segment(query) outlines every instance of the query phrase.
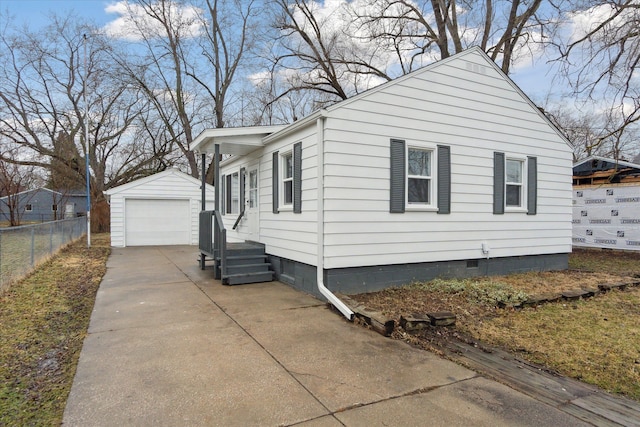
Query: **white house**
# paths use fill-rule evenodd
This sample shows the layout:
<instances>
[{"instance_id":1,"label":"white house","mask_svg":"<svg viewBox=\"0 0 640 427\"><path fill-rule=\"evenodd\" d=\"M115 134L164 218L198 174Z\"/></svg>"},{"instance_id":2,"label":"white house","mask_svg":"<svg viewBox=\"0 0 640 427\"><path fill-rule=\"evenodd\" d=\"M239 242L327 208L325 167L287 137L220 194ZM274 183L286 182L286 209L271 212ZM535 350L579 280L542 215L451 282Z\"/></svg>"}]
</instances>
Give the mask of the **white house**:
<instances>
[{"instance_id":1,"label":"white house","mask_svg":"<svg viewBox=\"0 0 640 427\"><path fill-rule=\"evenodd\" d=\"M572 241L571 200L572 153L566 140L518 87L479 48L472 48L314 113L289 125L283 126L206 130L196 138L193 151L234 154L220 164L220 211L228 241L254 241L263 244L277 279L315 294L364 292L441 276L464 276L566 268Z\"/></svg>"},{"instance_id":2,"label":"white house","mask_svg":"<svg viewBox=\"0 0 640 427\"><path fill-rule=\"evenodd\" d=\"M110 202L111 245L115 247L156 245L196 245L198 241L198 216L201 209L202 192L201 181L175 169L168 169L162 172L116 187L106 191ZM213 208L214 192L213 186L206 185L207 205Z\"/></svg>"}]
</instances>

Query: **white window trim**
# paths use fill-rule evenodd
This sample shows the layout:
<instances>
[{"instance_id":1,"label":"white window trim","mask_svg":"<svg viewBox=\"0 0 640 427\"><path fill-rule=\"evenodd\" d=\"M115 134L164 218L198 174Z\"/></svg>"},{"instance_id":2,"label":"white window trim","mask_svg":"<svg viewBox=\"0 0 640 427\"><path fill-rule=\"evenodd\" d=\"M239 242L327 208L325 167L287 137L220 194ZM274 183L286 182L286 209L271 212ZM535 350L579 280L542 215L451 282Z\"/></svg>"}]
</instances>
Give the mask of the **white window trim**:
<instances>
[{"instance_id":1,"label":"white window trim","mask_svg":"<svg viewBox=\"0 0 640 427\"><path fill-rule=\"evenodd\" d=\"M528 191L527 174L527 157L525 156L513 155L505 154L504 175L504 204L505 212L527 212L527 195ZM522 172L521 193L521 206L507 206L507 187L508 183L507 176L507 161L512 160L521 162L522 167L521 174Z\"/></svg>"},{"instance_id":2,"label":"white window trim","mask_svg":"<svg viewBox=\"0 0 640 427\"><path fill-rule=\"evenodd\" d=\"M290 178L285 178L286 168L286 157L290 157L293 166L293 149L279 153L279 162L281 166L279 168L279 196L279 211L293 211L293 170L292 175ZM284 199L285 201L285 179L290 180L292 184L292 202L289 204L285 204Z\"/></svg>"},{"instance_id":3,"label":"white window trim","mask_svg":"<svg viewBox=\"0 0 640 427\"><path fill-rule=\"evenodd\" d=\"M436 212L438 211L437 198L437 154L437 146L429 144L412 144L408 142L405 145L405 211L425 211ZM408 203L409 183L409 149L414 149L428 151L431 153L431 178L430 189L429 189L431 197L430 203Z\"/></svg>"},{"instance_id":4,"label":"white window trim","mask_svg":"<svg viewBox=\"0 0 640 427\"><path fill-rule=\"evenodd\" d=\"M33 211L33 207L31 203L29 203L25 205L25 212L31 212Z\"/></svg>"}]
</instances>

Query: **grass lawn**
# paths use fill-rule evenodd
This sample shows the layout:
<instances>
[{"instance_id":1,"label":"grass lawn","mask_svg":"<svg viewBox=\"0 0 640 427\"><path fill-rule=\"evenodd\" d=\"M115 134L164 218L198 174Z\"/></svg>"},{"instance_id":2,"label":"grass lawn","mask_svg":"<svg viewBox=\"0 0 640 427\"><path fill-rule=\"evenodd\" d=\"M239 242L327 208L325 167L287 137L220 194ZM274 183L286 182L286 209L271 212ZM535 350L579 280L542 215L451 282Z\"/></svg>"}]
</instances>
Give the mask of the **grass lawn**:
<instances>
[{"instance_id":1,"label":"grass lawn","mask_svg":"<svg viewBox=\"0 0 640 427\"><path fill-rule=\"evenodd\" d=\"M640 401L640 287L631 287L623 291L615 290L587 299L575 301L560 301L523 309L497 308L498 303L511 304L525 300L532 295L551 294L579 288L593 288L602 283L618 283L622 281L637 281L640 276L640 253L596 250L576 250L570 257L570 271L561 272L528 273L505 276L459 280L436 280L425 283L416 283L375 293L357 295L352 297L370 308L397 320L404 314L450 311L457 315L456 329L484 343L506 349L524 359L544 365L560 373L598 386L608 391L621 394ZM447 335L443 332L430 331L410 338L411 342L424 348L438 350L429 334ZM406 339L406 334L394 334L398 339Z\"/></svg>"},{"instance_id":2,"label":"grass lawn","mask_svg":"<svg viewBox=\"0 0 640 427\"><path fill-rule=\"evenodd\" d=\"M109 235L94 235L91 248L87 248L85 240L81 239L63 249L25 278L16 282L0 296L0 379L0 425L12 426L23 425L60 425L67 397L70 390L83 341L87 330L98 286L106 270L106 262L109 252Z\"/></svg>"}]
</instances>

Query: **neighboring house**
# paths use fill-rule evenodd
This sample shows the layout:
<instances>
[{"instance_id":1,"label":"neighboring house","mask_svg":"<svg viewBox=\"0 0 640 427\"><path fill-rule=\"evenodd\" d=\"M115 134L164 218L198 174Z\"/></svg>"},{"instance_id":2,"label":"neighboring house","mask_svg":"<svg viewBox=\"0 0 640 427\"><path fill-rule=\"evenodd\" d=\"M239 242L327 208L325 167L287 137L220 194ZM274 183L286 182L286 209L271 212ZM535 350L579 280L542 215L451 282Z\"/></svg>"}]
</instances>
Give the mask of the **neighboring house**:
<instances>
[{"instance_id":1,"label":"neighboring house","mask_svg":"<svg viewBox=\"0 0 640 427\"><path fill-rule=\"evenodd\" d=\"M234 154L220 164L219 209L228 241L255 241L264 244L277 279L330 300L330 292L360 293L437 277L470 276L536 270L566 269L571 248L571 177L572 153L567 141L517 86L478 48L472 48L314 113L289 125L281 126L206 130L196 138L193 149L197 152ZM203 236L200 251L207 255L218 255L206 250L208 236ZM236 230L232 227L243 212Z\"/></svg>"},{"instance_id":2,"label":"neighboring house","mask_svg":"<svg viewBox=\"0 0 640 427\"><path fill-rule=\"evenodd\" d=\"M573 171L573 246L632 250L640 250L640 165L624 161L593 156L574 164Z\"/></svg>"},{"instance_id":3,"label":"neighboring house","mask_svg":"<svg viewBox=\"0 0 640 427\"><path fill-rule=\"evenodd\" d=\"M15 208L21 222L50 221L73 217L86 214L86 196L76 191L55 191L44 187L25 191L13 195L0 198L0 218L4 220L8 219L10 209Z\"/></svg>"},{"instance_id":4,"label":"neighboring house","mask_svg":"<svg viewBox=\"0 0 640 427\"><path fill-rule=\"evenodd\" d=\"M115 247L157 245L196 245L198 241L198 216L201 209L202 194L200 181L176 169L168 169L162 172L116 187L105 192L109 198L111 228L111 245ZM206 185L206 203L212 208L214 199L213 186Z\"/></svg>"}]
</instances>

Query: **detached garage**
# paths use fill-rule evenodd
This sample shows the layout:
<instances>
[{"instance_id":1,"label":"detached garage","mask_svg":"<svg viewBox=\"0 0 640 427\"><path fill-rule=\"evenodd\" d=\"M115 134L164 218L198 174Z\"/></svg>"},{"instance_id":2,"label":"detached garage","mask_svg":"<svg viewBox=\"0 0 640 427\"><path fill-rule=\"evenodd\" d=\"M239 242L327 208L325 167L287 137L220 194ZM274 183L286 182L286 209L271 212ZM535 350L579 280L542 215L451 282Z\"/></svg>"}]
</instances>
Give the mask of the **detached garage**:
<instances>
[{"instance_id":1,"label":"detached garage","mask_svg":"<svg viewBox=\"0 0 640 427\"><path fill-rule=\"evenodd\" d=\"M201 181L174 169L170 169L163 172L111 189L106 192L110 199L111 225L111 245L115 247L161 245L198 245L198 218L201 207ZM214 187L207 184L207 209L213 209Z\"/></svg>"}]
</instances>

